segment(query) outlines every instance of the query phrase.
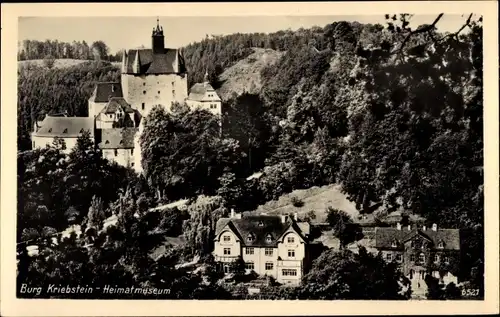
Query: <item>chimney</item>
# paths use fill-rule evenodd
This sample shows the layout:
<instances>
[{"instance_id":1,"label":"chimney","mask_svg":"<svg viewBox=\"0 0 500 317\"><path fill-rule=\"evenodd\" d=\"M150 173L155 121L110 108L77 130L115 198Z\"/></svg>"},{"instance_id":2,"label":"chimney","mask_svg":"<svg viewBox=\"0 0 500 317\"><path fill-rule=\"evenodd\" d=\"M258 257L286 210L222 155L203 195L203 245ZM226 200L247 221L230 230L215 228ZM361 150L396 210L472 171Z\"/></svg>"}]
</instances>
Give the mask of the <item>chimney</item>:
<instances>
[{"instance_id":1,"label":"chimney","mask_svg":"<svg viewBox=\"0 0 500 317\"><path fill-rule=\"evenodd\" d=\"M281 215L281 222L284 223L286 222L286 217L288 216L284 215Z\"/></svg>"},{"instance_id":2,"label":"chimney","mask_svg":"<svg viewBox=\"0 0 500 317\"><path fill-rule=\"evenodd\" d=\"M235 218L235 213L233 208L231 208L231 211L230 218Z\"/></svg>"},{"instance_id":3,"label":"chimney","mask_svg":"<svg viewBox=\"0 0 500 317\"><path fill-rule=\"evenodd\" d=\"M397 230L401 230L402 226L401 228L401 223L398 222L397 225Z\"/></svg>"},{"instance_id":4,"label":"chimney","mask_svg":"<svg viewBox=\"0 0 500 317\"><path fill-rule=\"evenodd\" d=\"M437 231L437 224L435 223L433 223L432 227L432 231Z\"/></svg>"},{"instance_id":5,"label":"chimney","mask_svg":"<svg viewBox=\"0 0 500 317\"><path fill-rule=\"evenodd\" d=\"M297 221L298 221L298 213L294 213L293 217L294 215L294 220Z\"/></svg>"}]
</instances>

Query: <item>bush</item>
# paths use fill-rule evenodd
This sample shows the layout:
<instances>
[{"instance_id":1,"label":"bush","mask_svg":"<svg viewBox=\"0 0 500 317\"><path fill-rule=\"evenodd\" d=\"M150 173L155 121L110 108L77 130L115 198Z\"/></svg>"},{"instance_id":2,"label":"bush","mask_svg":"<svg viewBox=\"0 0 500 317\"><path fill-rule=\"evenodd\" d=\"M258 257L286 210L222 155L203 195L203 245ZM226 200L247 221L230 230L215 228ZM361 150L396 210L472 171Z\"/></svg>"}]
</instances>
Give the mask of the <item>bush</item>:
<instances>
[{"instance_id":1,"label":"bush","mask_svg":"<svg viewBox=\"0 0 500 317\"><path fill-rule=\"evenodd\" d=\"M291 202L293 206L299 208L304 206L304 202L302 200L295 196L292 196L291 198Z\"/></svg>"}]
</instances>

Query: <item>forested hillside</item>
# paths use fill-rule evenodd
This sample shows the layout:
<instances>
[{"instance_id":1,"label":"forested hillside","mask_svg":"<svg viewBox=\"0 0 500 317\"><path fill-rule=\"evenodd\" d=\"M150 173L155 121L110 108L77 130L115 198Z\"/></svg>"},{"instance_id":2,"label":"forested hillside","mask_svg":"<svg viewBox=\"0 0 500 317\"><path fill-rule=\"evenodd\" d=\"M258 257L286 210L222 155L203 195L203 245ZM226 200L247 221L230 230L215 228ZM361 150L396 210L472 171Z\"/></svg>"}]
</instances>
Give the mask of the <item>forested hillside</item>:
<instances>
[{"instance_id":1,"label":"forested hillside","mask_svg":"<svg viewBox=\"0 0 500 317\"><path fill-rule=\"evenodd\" d=\"M199 250L205 257L209 252L214 232L214 224L230 207L242 211L252 211L259 205L296 190L338 183L361 214L371 212L372 206L379 205L382 214L398 209L424 216L430 224L436 223L441 227L462 229L464 239L460 278L471 281L475 287L482 288L483 234L483 139L482 22L464 18L464 26L455 33L441 34L437 30L442 14L430 25L412 25L409 15L387 16L387 25L363 25L358 23L336 22L323 27L265 34L237 34L207 38L184 48L190 85L201 81L207 68L215 88L232 81L233 87L240 87L249 77L227 78L229 74L259 48L280 56L255 68L245 66L242 71L260 70L259 85L245 91L239 88L233 93L224 91L223 134L218 136L218 119L205 111L188 112L181 104L172 114L156 107L146 119L141 144L145 175L126 184L135 191L127 196L127 213L133 214L134 208L145 210L133 201L138 196L143 204L149 206L182 198L196 199L199 195L220 196L217 216L206 211L191 218L189 242L191 250ZM34 117L45 111L67 111L71 114L84 115L88 96L96 80L118 80L119 70L88 64L65 69L21 69L19 75L19 131L20 149ZM43 181L44 191L32 201L55 203L46 197L60 176ZM37 170L39 153L35 155L22 154L23 164ZM299 297L317 298L322 296L318 290L305 288ZM360 257L344 256L353 261L369 261L384 266L363 253ZM101 187L91 182L93 190L84 197L99 196ZM95 162L107 177L113 168L100 162ZM325 254L323 260L336 260L343 255ZM123 201L117 200L101 209L114 209ZM326 284L313 272L307 279ZM116 187L125 186L124 174L120 174ZM261 176L246 180L254 172L263 172ZM30 187L20 178L21 190ZM123 220L125 231L132 218ZM355 280L360 290L365 281ZM89 201L78 208L86 211ZM84 176L99 179L88 171ZM58 170L55 160L49 168ZM109 195L106 204L117 197ZM397 297L394 292L385 299Z\"/></svg>"}]
</instances>

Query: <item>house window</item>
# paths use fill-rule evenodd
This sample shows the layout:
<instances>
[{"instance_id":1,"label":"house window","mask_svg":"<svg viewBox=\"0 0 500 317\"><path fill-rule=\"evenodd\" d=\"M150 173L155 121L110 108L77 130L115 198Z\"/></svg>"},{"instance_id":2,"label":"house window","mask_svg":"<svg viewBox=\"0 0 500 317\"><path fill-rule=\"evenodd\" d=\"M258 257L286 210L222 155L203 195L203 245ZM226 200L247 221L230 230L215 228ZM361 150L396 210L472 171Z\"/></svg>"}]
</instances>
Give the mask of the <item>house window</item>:
<instances>
[{"instance_id":1,"label":"house window","mask_svg":"<svg viewBox=\"0 0 500 317\"><path fill-rule=\"evenodd\" d=\"M415 256L416 255L412 254L410 256L410 261L414 262L415 260Z\"/></svg>"},{"instance_id":2,"label":"house window","mask_svg":"<svg viewBox=\"0 0 500 317\"><path fill-rule=\"evenodd\" d=\"M231 236L226 235L224 236L223 237L223 241L225 242L229 242L231 240L230 237Z\"/></svg>"},{"instance_id":3,"label":"house window","mask_svg":"<svg viewBox=\"0 0 500 317\"><path fill-rule=\"evenodd\" d=\"M387 253L386 256L386 260L388 261L392 261L392 254L391 253Z\"/></svg>"},{"instance_id":4,"label":"house window","mask_svg":"<svg viewBox=\"0 0 500 317\"><path fill-rule=\"evenodd\" d=\"M397 243L394 239L394 241L392 241L391 247L397 247Z\"/></svg>"},{"instance_id":5,"label":"house window","mask_svg":"<svg viewBox=\"0 0 500 317\"><path fill-rule=\"evenodd\" d=\"M158 94L160 94L160 91L158 91Z\"/></svg>"},{"instance_id":6,"label":"house window","mask_svg":"<svg viewBox=\"0 0 500 317\"><path fill-rule=\"evenodd\" d=\"M419 262L423 263L424 261L425 263L425 256L422 252L419 256Z\"/></svg>"},{"instance_id":7,"label":"house window","mask_svg":"<svg viewBox=\"0 0 500 317\"><path fill-rule=\"evenodd\" d=\"M254 270L254 263L252 262L248 262L246 263L245 264L245 269L250 270Z\"/></svg>"},{"instance_id":8,"label":"house window","mask_svg":"<svg viewBox=\"0 0 500 317\"><path fill-rule=\"evenodd\" d=\"M269 233L266 237L266 242L268 243L272 242L272 237Z\"/></svg>"},{"instance_id":9,"label":"house window","mask_svg":"<svg viewBox=\"0 0 500 317\"><path fill-rule=\"evenodd\" d=\"M145 103L142 103L142 110L146 109L145 108Z\"/></svg>"},{"instance_id":10,"label":"house window","mask_svg":"<svg viewBox=\"0 0 500 317\"><path fill-rule=\"evenodd\" d=\"M273 254L273 249L271 248L265 248L265 255L268 256L272 256Z\"/></svg>"},{"instance_id":11,"label":"house window","mask_svg":"<svg viewBox=\"0 0 500 317\"><path fill-rule=\"evenodd\" d=\"M295 269L282 269L282 275L285 276L297 276L297 270Z\"/></svg>"},{"instance_id":12,"label":"house window","mask_svg":"<svg viewBox=\"0 0 500 317\"><path fill-rule=\"evenodd\" d=\"M134 148L132 148L131 150L131 154L132 156L134 152Z\"/></svg>"},{"instance_id":13,"label":"house window","mask_svg":"<svg viewBox=\"0 0 500 317\"><path fill-rule=\"evenodd\" d=\"M403 258L402 254L397 254L396 258L398 262L402 262Z\"/></svg>"},{"instance_id":14,"label":"house window","mask_svg":"<svg viewBox=\"0 0 500 317\"><path fill-rule=\"evenodd\" d=\"M143 94L146 94L146 91L144 89Z\"/></svg>"},{"instance_id":15,"label":"house window","mask_svg":"<svg viewBox=\"0 0 500 317\"><path fill-rule=\"evenodd\" d=\"M254 248L246 248L246 254L249 255L253 255L254 253Z\"/></svg>"},{"instance_id":16,"label":"house window","mask_svg":"<svg viewBox=\"0 0 500 317\"><path fill-rule=\"evenodd\" d=\"M449 257L448 256L444 256L444 261L445 263L449 263Z\"/></svg>"},{"instance_id":17,"label":"house window","mask_svg":"<svg viewBox=\"0 0 500 317\"><path fill-rule=\"evenodd\" d=\"M265 265L265 270L272 270L273 268L273 263L271 262L266 262Z\"/></svg>"},{"instance_id":18,"label":"house window","mask_svg":"<svg viewBox=\"0 0 500 317\"><path fill-rule=\"evenodd\" d=\"M295 257L295 250L288 250L288 257L293 257L291 258Z\"/></svg>"},{"instance_id":19,"label":"house window","mask_svg":"<svg viewBox=\"0 0 500 317\"><path fill-rule=\"evenodd\" d=\"M434 263L438 263L439 261L439 256L440 255L436 254L434 256Z\"/></svg>"},{"instance_id":20,"label":"house window","mask_svg":"<svg viewBox=\"0 0 500 317\"><path fill-rule=\"evenodd\" d=\"M224 265L223 267L224 273L229 273L230 269L229 271L229 266L228 265Z\"/></svg>"},{"instance_id":21,"label":"house window","mask_svg":"<svg viewBox=\"0 0 500 317\"><path fill-rule=\"evenodd\" d=\"M294 237L288 237L287 240L288 243L294 243Z\"/></svg>"},{"instance_id":22,"label":"house window","mask_svg":"<svg viewBox=\"0 0 500 317\"><path fill-rule=\"evenodd\" d=\"M444 244L441 240L438 244L438 248L442 248L440 249L444 248Z\"/></svg>"},{"instance_id":23,"label":"house window","mask_svg":"<svg viewBox=\"0 0 500 317\"><path fill-rule=\"evenodd\" d=\"M147 85L145 84L147 83L143 82L143 86Z\"/></svg>"},{"instance_id":24,"label":"house window","mask_svg":"<svg viewBox=\"0 0 500 317\"><path fill-rule=\"evenodd\" d=\"M114 149L114 155L117 156L118 154L118 150L116 149Z\"/></svg>"},{"instance_id":25,"label":"house window","mask_svg":"<svg viewBox=\"0 0 500 317\"><path fill-rule=\"evenodd\" d=\"M223 253L224 251L224 255L231 255L231 249L229 248L224 248Z\"/></svg>"},{"instance_id":26,"label":"house window","mask_svg":"<svg viewBox=\"0 0 500 317\"><path fill-rule=\"evenodd\" d=\"M134 167L135 163L133 161L131 164L131 167Z\"/></svg>"}]
</instances>

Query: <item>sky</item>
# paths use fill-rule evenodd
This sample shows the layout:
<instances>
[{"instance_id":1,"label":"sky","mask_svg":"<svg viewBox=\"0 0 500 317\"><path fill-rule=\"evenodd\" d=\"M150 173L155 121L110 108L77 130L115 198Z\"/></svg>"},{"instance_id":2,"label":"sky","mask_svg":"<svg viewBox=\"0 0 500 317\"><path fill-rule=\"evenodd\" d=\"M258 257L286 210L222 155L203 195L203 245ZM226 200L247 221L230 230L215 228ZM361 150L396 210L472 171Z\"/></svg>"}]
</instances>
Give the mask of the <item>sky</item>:
<instances>
[{"instance_id":1,"label":"sky","mask_svg":"<svg viewBox=\"0 0 500 317\"><path fill-rule=\"evenodd\" d=\"M122 49L138 47L142 45L146 47L151 47L151 32L156 23L157 16L149 17L19 17L18 40L21 41L26 39L43 41L47 39L68 42L85 40L89 45L94 41L102 40L109 46L110 52L114 53ZM227 17L158 17L163 28L165 36L165 46L172 48L177 48L202 39L207 35L225 35L235 33L246 33L261 32L268 33L288 29L295 30L301 27L308 28L315 26L323 27L328 24L337 21L357 21L361 23L376 23L385 24L385 16L371 15L331 15L327 16L269 16ZM467 16L445 14L436 26L442 32L458 30L465 21ZM412 19L412 25L431 24L437 16L433 15L415 15Z\"/></svg>"}]
</instances>

